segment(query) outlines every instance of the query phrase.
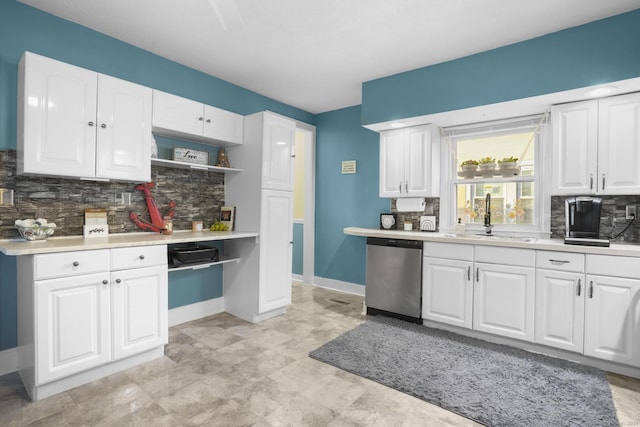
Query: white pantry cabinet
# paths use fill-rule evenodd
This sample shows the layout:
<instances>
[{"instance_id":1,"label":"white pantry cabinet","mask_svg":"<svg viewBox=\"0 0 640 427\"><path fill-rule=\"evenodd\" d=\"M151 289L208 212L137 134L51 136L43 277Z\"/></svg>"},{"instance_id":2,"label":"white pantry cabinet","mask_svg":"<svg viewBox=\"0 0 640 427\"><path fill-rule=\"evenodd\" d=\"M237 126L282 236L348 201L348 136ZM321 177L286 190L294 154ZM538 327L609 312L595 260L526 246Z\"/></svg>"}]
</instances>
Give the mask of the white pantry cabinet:
<instances>
[{"instance_id":1,"label":"white pantry cabinet","mask_svg":"<svg viewBox=\"0 0 640 427\"><path fill-rule=\"evenodd\" d=\"M157 90L153 90L153 131L159 134L195 141L217 146L229 146L242 144L243 136L243 116L232 112Z\"/></svg>"},{"instance_id":2,"label":"white pantry cabinet","mask_svg":"<svg viewBox=\"0 0 640 427\"><path fill-rule=\"evenodd\" d=\"M108 179L137 182L150 181L150 166L152 89L35 54L26 52L20 62L19 67L18 144L18 173L96 179Z\"/></svg>"},{"instance_id":3,"label":"white pantry cabinet","mask_svg":"<svg viewBox=\"0 0 640 427\"><path fill-rule=\"evenodd\" d=\"M640 168L636 167L640 159L640 92L601 99L559 105L552 107L553 149L552 161L553 165L552 194L564 195L589 194L640 194Z\"/></svg>"},{"instance_id":4,"label":"white pantry cabinet","mask_svg":"<svg viewBox=\"0 0 640 427\"><path fill-rule=\"evenodd\" d=\"M439 197L440 155L439 131L433 124L380 132L380 182L379 189L380 197Z\"/></svg>"},{"instance_id":5,"label":"white pantry cabinet","mask_svg":"<svg viewBox=\"0 0 640 427\"><path fill-rule=\"evenodd\" d=\"M20 374L32 399L37 400L104 375L95 370L126 358L156 349L161 349L168 342L167 309L167 285L166 245L149 247L124 248L18 256L18 353L21 361ZM126 264L118 261L129 258Z\"/></svg>"},{"instance_id":6,"label":"white pantry cabinet","mask_svg":"<svg viewBox=\"0 0 640 427\"><path fill-rule=\"evenodd\" d=\"M225 199L227 204L237 208L236 227L246 231L255 231L260 235L255 242L241 239L225 242L225 252L231 256L240 258L241 262L227 264L223 272L224 280L225 311L251 322L257 322L284 313L291 300L291 269L293 217L292 185L293 181L293 153L296 126L294 120L269 112L261 112L244 117L244 143L233 150L236 167L243 169L243 174L226 174L225 189Z\"/></svg>"}]
</instances>

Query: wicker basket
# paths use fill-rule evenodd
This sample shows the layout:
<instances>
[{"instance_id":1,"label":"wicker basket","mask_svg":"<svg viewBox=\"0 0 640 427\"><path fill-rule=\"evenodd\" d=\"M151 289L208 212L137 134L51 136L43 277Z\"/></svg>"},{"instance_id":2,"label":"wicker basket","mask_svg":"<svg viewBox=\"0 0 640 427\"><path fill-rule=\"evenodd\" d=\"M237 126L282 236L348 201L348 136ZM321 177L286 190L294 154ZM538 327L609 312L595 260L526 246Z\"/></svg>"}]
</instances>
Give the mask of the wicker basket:
<instances>
[{"instance_id":1,"label":"wicker basket","mask_svg":"<svg viewBox=\"0 0 640 427\"><path fill-rule=\"evenodd\" d=\"M46 226L40 227L24 227L16 226L22 238L29 241L40 240L46 240L50 236L54 234L55 228Z\"/></svg>"}]
</instances>

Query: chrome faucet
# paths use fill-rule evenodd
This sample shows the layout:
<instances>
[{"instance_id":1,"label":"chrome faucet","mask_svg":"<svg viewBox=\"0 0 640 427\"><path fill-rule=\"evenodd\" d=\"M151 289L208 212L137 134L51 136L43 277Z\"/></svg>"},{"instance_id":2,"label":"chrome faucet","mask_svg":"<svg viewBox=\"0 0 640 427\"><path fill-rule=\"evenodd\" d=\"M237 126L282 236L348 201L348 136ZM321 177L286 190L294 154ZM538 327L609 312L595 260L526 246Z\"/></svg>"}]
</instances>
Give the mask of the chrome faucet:
<instances>
[{"instance_id":1,"label":"chrome faucet","mask_svg":"<svg viewBox=\"0 0 640 427\"><path fill-rule=\"evenodd\" d=\"M485 207L484 224L486 235L490 235L492 230L493 226L491 223L491 211L490 213L491 205L491 194L487 192L486 196Z\"/></svg>"}]
</instances>

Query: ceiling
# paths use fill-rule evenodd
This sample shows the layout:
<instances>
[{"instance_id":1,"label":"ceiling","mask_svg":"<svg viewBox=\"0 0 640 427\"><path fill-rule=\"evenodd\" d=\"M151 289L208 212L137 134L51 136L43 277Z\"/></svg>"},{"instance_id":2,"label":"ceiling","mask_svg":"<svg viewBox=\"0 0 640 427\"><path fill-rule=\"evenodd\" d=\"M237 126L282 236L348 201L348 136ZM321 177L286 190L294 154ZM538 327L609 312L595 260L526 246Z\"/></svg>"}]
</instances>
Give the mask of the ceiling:
<instances>
[{"instance_id":1,"label":"ceiling","mask_svg":"<svg viewBox=\"0 0 640 427\"><path fill-rule=\"evenodd\" d=\"M640 8L639 0L307 0L17 0L23 3L103 33L171 60L309 112L320 113L361 103L361 83L370 80L462 57Z\"/></svg>"}]
</instances>

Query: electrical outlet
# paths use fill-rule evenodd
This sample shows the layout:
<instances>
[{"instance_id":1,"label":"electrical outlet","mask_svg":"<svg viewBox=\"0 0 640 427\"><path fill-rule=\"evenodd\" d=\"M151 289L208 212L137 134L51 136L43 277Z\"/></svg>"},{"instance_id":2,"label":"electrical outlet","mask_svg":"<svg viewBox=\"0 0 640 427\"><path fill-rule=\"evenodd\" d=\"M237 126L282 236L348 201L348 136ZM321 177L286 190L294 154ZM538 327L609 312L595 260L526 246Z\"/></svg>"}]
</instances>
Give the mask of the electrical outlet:
<instances>
[{"instance_id":1,"label":"electrical outlet","mask_svg":"<svg viewBox=\"0 0 640 427\"><path fill-rule=\"evenodd\" d=\"M124 192L122 193L121 194L121 204L126 205L131 205L131 201L132 193Z\"/></svg>"},{"instance_id":2,"label":"electrical outlet","mask_svg":"<svg viewBox=\"0 0 640 427\"><path fill-rule=\"evenodd\" d=\"M632 219L636 217L637 217L637 205L626 205L626 219Z\"/></svg>"}]
</instances>

